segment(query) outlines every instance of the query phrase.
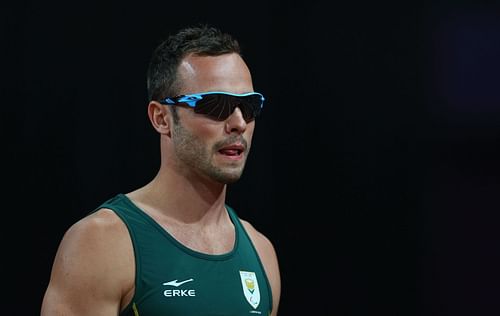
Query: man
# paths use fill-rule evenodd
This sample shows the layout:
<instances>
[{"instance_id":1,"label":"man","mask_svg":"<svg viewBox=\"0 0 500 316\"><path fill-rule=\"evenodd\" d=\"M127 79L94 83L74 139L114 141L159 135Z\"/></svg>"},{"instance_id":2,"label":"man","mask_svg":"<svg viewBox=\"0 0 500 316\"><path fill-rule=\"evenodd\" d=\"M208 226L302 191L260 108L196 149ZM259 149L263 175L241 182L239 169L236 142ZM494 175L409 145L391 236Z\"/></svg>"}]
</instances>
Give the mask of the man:
<instances>
[{"instance_id":1,"label":"man","mask_svg":"<svg viewBox=\"0 0 500 316\"><path fill-rule=\"evenodd\" d=\"M157 174L148 184L130 193L117 195L104 203L93 212L70 227L63 238L56 255L49 284L44 297L41 310L41 316L165 315L277 315L280 296L280 273L276 253L272 243L249 223L238 218L234 210L225 203L227 185L238 180L242 174L251 145L256 117L262 108L264 97L254 91L250 71L241 56L238 42L229 35L209 26L185 28L159 45L153 54L148 71L149 119L160 137L161 165Z\"/></svg>"}]
</instances>

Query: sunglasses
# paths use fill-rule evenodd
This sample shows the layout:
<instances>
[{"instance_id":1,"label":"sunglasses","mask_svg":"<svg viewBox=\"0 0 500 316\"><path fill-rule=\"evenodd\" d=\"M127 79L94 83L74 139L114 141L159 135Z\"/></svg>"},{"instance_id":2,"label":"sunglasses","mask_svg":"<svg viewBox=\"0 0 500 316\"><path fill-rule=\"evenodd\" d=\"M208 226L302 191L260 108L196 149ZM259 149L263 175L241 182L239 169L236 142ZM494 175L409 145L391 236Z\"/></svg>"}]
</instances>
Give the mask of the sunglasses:
<instances>
[{"instance_id":1,"label":"sunglasses","mask_svg":"<svg viewBox=\"0 0 500 316\"><path fill-rule=\"evenodd\" d=\"M232 114L236 107L239 108L245 121L249 122L255 119L260 113L263 106L264 98L262 94L255 92L240 94L236 94L225 92L205 92L203 93L181 95L174 97L168 97L159 101L159 103L166 105L186 105L194 109L195 114L196 113L205 115L215 120L222 121L226 119Z\"/></svg>"}]
</instances>

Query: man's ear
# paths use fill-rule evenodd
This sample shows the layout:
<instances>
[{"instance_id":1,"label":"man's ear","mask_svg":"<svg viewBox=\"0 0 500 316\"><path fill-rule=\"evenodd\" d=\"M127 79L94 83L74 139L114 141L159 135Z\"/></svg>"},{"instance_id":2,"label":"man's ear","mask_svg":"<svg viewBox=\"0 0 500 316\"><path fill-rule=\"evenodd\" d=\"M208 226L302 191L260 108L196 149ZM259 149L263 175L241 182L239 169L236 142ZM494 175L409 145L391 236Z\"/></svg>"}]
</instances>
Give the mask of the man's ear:
<instances>
[{"instance_id":1,"label":"man's ear","mask_svg":"<svg viewBox=\"0 0 500 316\"><path fill-rule=\"evenodd\" d=\"M165 134L170 136L171 130L171 122L170 111L168 111L167 106L163 105L156 101L151 101L148 105L148 115L151 123L155 130L161 134Z\"/></svg>"}]
</instances>

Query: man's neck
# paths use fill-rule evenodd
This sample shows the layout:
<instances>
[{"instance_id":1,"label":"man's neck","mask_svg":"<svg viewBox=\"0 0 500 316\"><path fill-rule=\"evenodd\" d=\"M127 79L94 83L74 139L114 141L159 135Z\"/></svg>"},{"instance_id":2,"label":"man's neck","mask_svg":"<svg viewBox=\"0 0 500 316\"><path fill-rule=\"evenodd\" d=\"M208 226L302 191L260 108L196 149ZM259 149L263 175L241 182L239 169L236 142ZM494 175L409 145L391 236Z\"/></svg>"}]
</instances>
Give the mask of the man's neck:
<instances>
[{"instance_id":1,"label":"man's neck","mask_svg":"<svg viewBox=\"0 0 500 316\"><path fill-rule=\"evenodd\" d=\"M145 208L145 212L151 212L159 216L166 216L178 222L189 223L199 222L201 224L217 223L221 218L221 214L225 212L226 185L206 180L198 181L194 181L183 175L172 173L165 173L159 172L155 178L145 186L127 195L133 200L133 201Z\"/></svg>"}]
</instances>

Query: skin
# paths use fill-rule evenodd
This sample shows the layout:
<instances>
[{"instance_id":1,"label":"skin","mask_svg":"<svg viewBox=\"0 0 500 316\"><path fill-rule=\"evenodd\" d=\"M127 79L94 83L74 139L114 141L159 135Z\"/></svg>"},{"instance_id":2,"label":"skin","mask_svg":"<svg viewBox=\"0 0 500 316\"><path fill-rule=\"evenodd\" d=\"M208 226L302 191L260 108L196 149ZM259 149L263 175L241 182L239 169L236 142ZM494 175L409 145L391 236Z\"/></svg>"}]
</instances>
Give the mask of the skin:
<instances>
[{"instance_id":1,"label":"skin","mask_svg":"<svg viewBox=\"0 0 500 316\"><path fill-rule=\"evenodd\" d=\"M238 107L225 121L216 121L182 107L176 107L180 119L178 126L174 124L170 108L152 100L148 106L148 115L153 127L160 134L161 165L155 178L143 187L126 194L134 203L152 217L182 244L194 250L209 254L223 254L232 250L235 240L234 227L224 207L227 184L238 180L242 174L249 150L256 121L245 122ZM110 209L102 209L73 224L65 234L56 253L49 284L42 302L41 316L103 316L116 315L128 305L134 295L135 262L131 240L123 222ZM178 68L183 94L211 91L224 91L234 93L244 93L254 91L250 72L242 58L236 54L228 54L215 57L187 55ZM275 250L269 239L256 230L248 221L242 220L258 252L271 285L273 297L273 310L271 315L277 315L281 289L280 272Z\"/></svg>"}]
</instances>

